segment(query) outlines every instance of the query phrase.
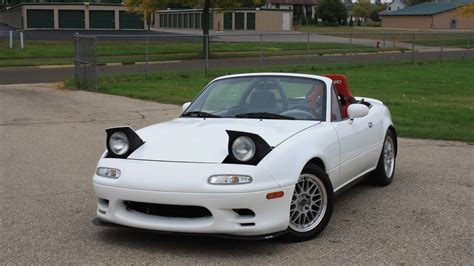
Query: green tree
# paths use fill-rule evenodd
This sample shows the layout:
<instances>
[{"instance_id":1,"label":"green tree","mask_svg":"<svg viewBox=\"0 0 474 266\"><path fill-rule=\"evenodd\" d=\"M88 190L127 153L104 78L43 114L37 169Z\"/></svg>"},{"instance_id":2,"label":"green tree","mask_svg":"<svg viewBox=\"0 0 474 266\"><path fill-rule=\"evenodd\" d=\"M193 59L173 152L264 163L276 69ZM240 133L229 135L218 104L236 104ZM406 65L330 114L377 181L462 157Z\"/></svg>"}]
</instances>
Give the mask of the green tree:
<instances>
[{"instance_id":1,"label":"green tree","mask_svg":"<svg viewBox=\"0 0 474 266\"><path fill-rule=\"evenodd\" d=\"M371 9L370 0L359 0L358 3L355 4L352 10L354 16L364 18L364 21L371 16Z\"/></svg>"},{"instance_id":2,"label":"green tree","mask_svg":"<svg viewBox=\"0 0 474 266\"><path fill-rule=\"evenodd\" d=\"M377 22L381 21L380 17L377 11L375 9L371 11L370 19L375 22Z\"/></svg>"},{"instance_id":3,"label":"green tree","mask_svg":"<svg viewBox=\"0 0 474 266\"><path fill-rule=\"evenodd\" d=\"M140 15L144 19L148 18L157 11L167 7L171 4L172 4L171 1L165 0L125 0L124 3L125 7L126 7L128 12L136 13L136 14ZM146 23L148 24L148 28L150 28L150 23Z\"/></svg>"},{"instance_id":4,"label":"green tree","mask_svg":"<svg viewBox=\"0 0 474 266\"><path fill-rule=\"evenodd\" d=\"M458 8L458 13L460 16L469 17L474 17L474 2L465 5Z\"/></svg>"},{"instance_id":5,"label":"green tree","mask_svg":"<svg viewBox=\"0 0 474 266\"><path fill-rule=\"evenodd\" d=\"M379 13L385 11L388 7L388 3L376 3L376 7L375 10Z\"/></svg>"},{"instance_id":6,"label":"green tree","mask_svg":"<svg viewBox=\"0 0 474 266\"><path fill-rule=\"evenodd\" d=\"M253 6L261 4L262 0L241 0L237 1L229 0L182 0L190 5L200 7L203 9L202 22L203 35L208 35L210 26L209 23L209 13L211 8L218 9L229 9L244 6ZM153 1L158 1L156 0L150 0Z\"/></svg>"},{"instance_id":7,"label":"green tree","mask_svg":"<svg viewBox=\"0 0 474 266\"><path fill-rule=\"evenodd\" d=\"M317 8L316 12L318 17L322 19L325 22L331 24L341 24L342 21L347 19L347 10L345 6L338 0L321 0Z\"/></svg>"}]
</instances>

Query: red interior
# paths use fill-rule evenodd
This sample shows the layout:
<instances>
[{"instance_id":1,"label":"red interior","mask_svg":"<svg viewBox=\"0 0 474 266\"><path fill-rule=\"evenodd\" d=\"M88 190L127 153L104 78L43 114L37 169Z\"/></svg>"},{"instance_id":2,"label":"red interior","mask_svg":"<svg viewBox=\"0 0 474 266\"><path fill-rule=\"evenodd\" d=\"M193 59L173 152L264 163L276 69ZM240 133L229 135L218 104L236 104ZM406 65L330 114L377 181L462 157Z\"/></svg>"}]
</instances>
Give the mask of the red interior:
<instances>
[{"instance_id":1,"label":"red interior","mask_svg":"<svg viewBox=\"0 0 474 266\"><path fill-rule=\"evenodd\" d=\"M345 100L345 105L344 103L341 107L342 111L342 114L344 118L348 117L347 109L350 104L353 97L349 87L349 84L346 76L341 74L329 74L324 76L329 78L332 79L337 93L339 95L340 95L344 96Z\"/></svg>"},{"instance_id":2,"label":"red interior","mask_svg":"<svg viewBox=\"0 0 474 266\"><path fill-rule=\"evenodd\" d=\"M307 96L308 102L308 108L312 110L316 110L316 101L317 97L323 95L323 86L319 83L315 85L315 86L311 93Z\"/></svg>"}]
</instances>

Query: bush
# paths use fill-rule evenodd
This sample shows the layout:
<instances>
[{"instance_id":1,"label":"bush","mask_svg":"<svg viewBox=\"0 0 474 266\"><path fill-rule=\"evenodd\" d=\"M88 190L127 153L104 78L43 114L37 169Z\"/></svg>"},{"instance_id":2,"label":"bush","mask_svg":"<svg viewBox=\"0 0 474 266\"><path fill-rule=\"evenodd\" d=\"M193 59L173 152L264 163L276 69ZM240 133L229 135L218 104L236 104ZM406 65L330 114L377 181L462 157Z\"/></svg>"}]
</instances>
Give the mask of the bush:
<instances>
[{"instance_id":1,"label":"bush","mask_svg":"<svg viewBox=\"0 0 474 266\"><path fill-rule=\"evenodd\" d=\"M323 21L318 24L321 26L338 26L340 25L336 22L331 22Z\"/></svg>"},{"instance_id":2,"label":"bush","mask_svg":"<svg viewBox=\"0 0 474 266\"><path fill-rule=\"evenodd\" d=\"M343 26L347 26L348 22L347 24L347 19L343 19L341 25Z\"/></svg>"},{"instance_id":3,"label":"bush","mask_svg":"<svg viewBox=\"0 0 474 266\"><path fill-rule=\"evenodd\" d=\"M379 27L383 26L381 24L381 22L369 21L367 22L360 23L363 25L361 26L370 27Z\"/></svg>"}]
</instances>

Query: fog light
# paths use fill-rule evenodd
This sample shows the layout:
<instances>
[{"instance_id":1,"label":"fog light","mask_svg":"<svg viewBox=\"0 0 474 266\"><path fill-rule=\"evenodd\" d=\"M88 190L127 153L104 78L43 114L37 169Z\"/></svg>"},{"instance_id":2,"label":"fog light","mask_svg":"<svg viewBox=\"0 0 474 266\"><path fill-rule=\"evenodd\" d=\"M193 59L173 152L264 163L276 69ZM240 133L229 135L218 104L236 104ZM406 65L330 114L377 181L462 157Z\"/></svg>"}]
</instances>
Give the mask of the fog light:
<instances>
[{"instance_id":1,"label":"fog light","mask_svg":"<svg viewBox=\"0 0 474 266\"><path fill-rule=\"evenodd\" d=\"M219 185L224 185L243 184L247 184L252 182L253 181L252 177L244 175L216 175L209 177L208 181L210 184Z\"/></svg>"},{"instance_id":2,"label":"fog light","mask_svg":"<svg viewBox=\"0 0 474 266\"><path fill-rule=\"evenodd\" d=\"M117 178L119 177L121 173L120 170L112 168L102 167L98 167L96 171L96 174L99 176L111 178Z\"/></svg>"}]
</instances>

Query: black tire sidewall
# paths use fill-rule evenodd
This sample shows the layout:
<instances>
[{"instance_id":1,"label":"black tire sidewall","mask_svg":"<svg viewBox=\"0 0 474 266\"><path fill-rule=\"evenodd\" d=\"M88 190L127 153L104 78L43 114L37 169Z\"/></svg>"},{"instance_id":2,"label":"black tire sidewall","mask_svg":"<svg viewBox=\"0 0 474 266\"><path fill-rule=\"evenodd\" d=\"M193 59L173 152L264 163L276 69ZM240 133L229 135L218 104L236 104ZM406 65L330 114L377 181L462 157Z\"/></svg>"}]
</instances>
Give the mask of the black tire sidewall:
<instances>
[{"instance_id":1,"label":"black tire sidewall","mask_svg":"<svg viewBox=\"0 0 474 266\"><path fill-rule=\"evenodd\" d=\"M318 166L313 164L306 165L301 173L305 173L313 175L317 177L322 182L325 187L327 195L327 205L326 210L322 219L318 225L310 231L306 232L299 232L295 231L289 227L286 234L282 238L288 241L295 242L303 241L311 239L320 234L325 228L329 222L330 218L331 218L334 206L334 194L332 184L329 179L328 175Z\"/></svg>"},{"instance_id":2,"label":"black tire sidewall","mask_svg":"<svg viewBox=\"0 0 474 266\"><path fill-rule=\"evenodd\" d=\"M384 165L384 157L383 159L385 145L387 141L387 138L391 138L394 150L396 149L395 144L395 140L393 134L390 130L388 130L385 136L382 148L376 170L374 172L372 178L374 182L376 185L385 186L391 183L395 174L396 164L396 157L394 154L394 163L393 170L391 176L387 176L385 172Z\"/></svg>"}]
</instances>

